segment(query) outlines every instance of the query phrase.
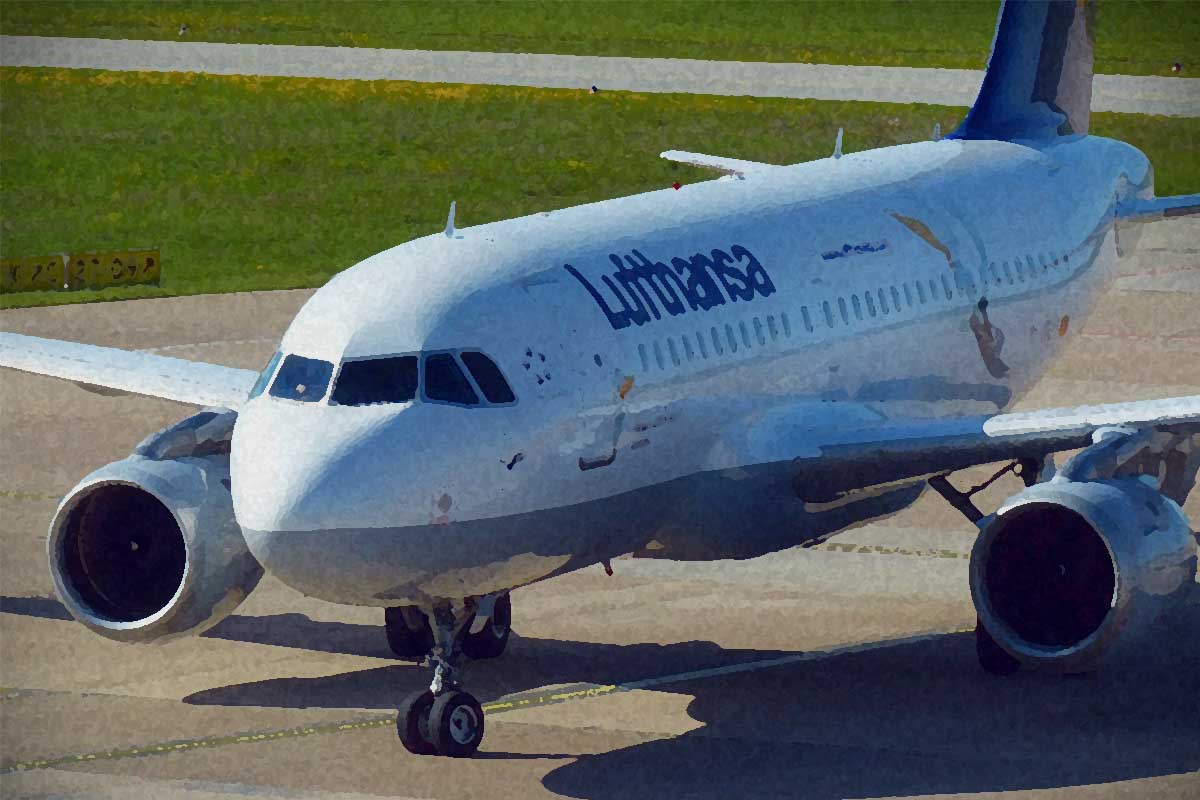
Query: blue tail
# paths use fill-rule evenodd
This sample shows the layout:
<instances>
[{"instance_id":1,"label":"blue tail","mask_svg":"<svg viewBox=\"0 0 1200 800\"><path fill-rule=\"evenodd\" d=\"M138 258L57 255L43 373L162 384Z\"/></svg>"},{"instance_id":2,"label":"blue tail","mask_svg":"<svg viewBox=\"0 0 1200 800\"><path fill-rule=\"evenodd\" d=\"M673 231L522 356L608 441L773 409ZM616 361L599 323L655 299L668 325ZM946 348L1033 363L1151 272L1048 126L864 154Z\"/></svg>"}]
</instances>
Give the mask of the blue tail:
<instances>
[{"instance_id":1,"label":"blue tail","mask_svg":"<svg viewBox=\"0 0 1200 800\"><path fill-rule=\"evenodd\" d=\"M1057 136L1088 133L1093 70L1093 39L1094 3L1084 0L1003 0L988 66L977 100L950 139L1043 140Z\"/></svg>"}]
</instances>

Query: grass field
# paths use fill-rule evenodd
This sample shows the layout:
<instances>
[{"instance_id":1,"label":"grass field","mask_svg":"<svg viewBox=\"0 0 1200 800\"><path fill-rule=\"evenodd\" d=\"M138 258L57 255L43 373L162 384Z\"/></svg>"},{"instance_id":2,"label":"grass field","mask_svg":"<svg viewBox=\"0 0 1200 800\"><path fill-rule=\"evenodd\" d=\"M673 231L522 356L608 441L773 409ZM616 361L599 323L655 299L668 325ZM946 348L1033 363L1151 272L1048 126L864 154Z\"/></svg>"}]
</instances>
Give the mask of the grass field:
<instances>
[{"instance_id":1,"label":"grass field","mask_svg":"<svg viewBox=\"0 0 1200 800\"><path fill-rule=\"evenodd\" d=\"M998 0L836 0L783 3L751 1L610 2L469 2L465 0L403 3L355 0L267 2L263 0L204 2L199 0L74 2L6 0L0 4L0 33L26 35L358 46L396 48L699 58L704 59L981 68L985 65L996 18ZM1194 60L1200 38L1200 3L1193 0L1109 0L1099 6L1096 35L1096 71L1117 74L1169 74L1172 62ZM185 37L178 34L183 22L190 28Z\"/></svg>"},{"instance_id":2,"label":"grass field","mask_svg":"<svg viewBox=\"0 0 1200 800\"><path fill-rule=\"evenodd\" d=\"M934 121L951 130L963 109L888 104L572 91L431 84L1 68L0 245L4 257L150 246L161 248L165 272L163 286L70 293L35 292L7 294L0 299L3 307L134 297L316 286L369 254L443 228L450 200L457 199L460 227L713 177L711 173L664 161L657 154L670 147L789 164L829 155L838 126L846 127L846 152L927 138ZM1133 142L1155 161L1160 194L1200 190L1200 120L1096 113L1092 131Z\"/></svg>"}]
</instances>

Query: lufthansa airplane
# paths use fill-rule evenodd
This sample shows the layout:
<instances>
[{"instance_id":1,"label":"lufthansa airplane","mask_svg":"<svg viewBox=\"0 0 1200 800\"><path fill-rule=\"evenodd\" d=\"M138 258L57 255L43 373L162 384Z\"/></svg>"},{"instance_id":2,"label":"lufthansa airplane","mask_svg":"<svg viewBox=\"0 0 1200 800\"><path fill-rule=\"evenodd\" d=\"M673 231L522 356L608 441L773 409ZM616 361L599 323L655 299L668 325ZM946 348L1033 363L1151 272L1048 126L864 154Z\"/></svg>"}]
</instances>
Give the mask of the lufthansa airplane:
<instances>
[{"instance_id":1,"label":"lufthansa airplane","mask_svg":"<svg viewBox=\"0 0 1200 800\"><path fill-rule=\"evenodd\" d=\"M1200 470L1200 396L1017 413L1006 412L1076 332L1145 220L1200 212L1200 195L1156 199L1148 158L1127 143L1088 135L1092 72L1092 4L1083 1L1004 3L979 97L957 130L944 138L842 155L787 167L673 151L662 155L727 173L715 180L462 229L447 229L377 254L334 277L300 310L262 373L79 344L0 333L0 365L113 391L147 394L207 408L144 440L132 455L86 476L62 501L50 526L47 556L58 595L74 617L100 635L133 643L201 632L231 612L267 571L304 594L334 602L386 608L387 638L399 656L428 659L433 685L401 702L397 732L411 752L463 756L477 750L485 727L480 705L458 681L461 658L498 656L509 638L509 590L627 554L679 560L746 558L813 541L904 508L931 486L980 529L969 566L981 665L1001 674L1025 666L1085 672L1146 632L1195 582L1196 542L1181 508ZM946 476L981 463L1020 475L1027 487L987 514ZM1082 449L1055 473L1051 454Z\"/></svg>"}]
</instances>

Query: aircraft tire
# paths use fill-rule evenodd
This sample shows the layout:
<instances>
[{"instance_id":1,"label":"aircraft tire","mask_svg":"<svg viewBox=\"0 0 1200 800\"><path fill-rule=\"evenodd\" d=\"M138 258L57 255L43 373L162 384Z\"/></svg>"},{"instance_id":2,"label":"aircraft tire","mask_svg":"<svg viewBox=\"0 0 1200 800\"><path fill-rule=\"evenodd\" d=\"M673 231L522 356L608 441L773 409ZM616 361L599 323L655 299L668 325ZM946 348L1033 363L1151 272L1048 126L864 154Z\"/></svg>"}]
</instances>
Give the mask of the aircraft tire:
<instances>
[{"instance_id":1,"label":"aircraft tire","mask_svg":"<svg viewBox=\"0 0 1200 800\"><path fill-rule=\"evenodd\" d=\"M1004 676L1016 673L1020 668L1021 662L1002 649L978 619L975 631L976 637L976 652L981 668L990 674Z\"/></svg>"},{"instance_id":2,"label":"aircraft tire","mask_svg":"<svg viewBox=\"0 0 1200 800\"><path fill-rule=\"evenodd\" d=\"M482 630L474 634L467 632L462 639L462 652L472 659L485 659L498 657L505 651L511 630L511 602L510 595L506 593L496 600L492 616Z\"/></svg>"},{"instance_id":3,"label":"aircraft tire","mask_svg":"<svg viewBox=\"0 0 1200 800\"><path fill-rule=\"evenodd\" d=\"M478 701L470 693L459 691L448 691L435 698L429 711L428 722L429 740L440 755L452 757L469 757L477 751L484 734L484 714Z\"/></svg>"},{"instance_id":4,"label":"aircraft tire","mask_svg":"<svg viewBox=\"0 0 1200 800\"><path fill-rule=\"evenodd\" d=\"M414 630L405 619L404 610L400 607L385 608L385 626L389 647L398 658L413 660L423 659L433 648L433 635L428 620L423 613L414 609L410 613L420 614L424 626L419 630Z\"/></svg>"},{"instance_id":5,"label":"aircraft tire","mask_svg":"<svg viewBox=\"0 0 1200 800\"><path fill-rule=\"evenodd\" d=\"M414 693L405 698L399 706L397 717L397 733L404 748L415 755L429 755L436 754L437 750L426 734L431 709L434 703L434 697L431 691L423 690Z\"/></svg>"}]
</instances>

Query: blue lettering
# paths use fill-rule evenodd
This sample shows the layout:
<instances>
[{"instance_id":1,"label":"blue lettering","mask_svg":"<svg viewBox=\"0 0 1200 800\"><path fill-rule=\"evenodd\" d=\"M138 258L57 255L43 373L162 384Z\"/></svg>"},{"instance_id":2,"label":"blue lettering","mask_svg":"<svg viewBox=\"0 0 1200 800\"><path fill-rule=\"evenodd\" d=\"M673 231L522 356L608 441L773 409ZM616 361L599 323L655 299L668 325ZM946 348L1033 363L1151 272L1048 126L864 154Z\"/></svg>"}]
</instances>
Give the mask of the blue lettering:
<instances>
[{"instance_id":1,"label":"blue lettering","mask_svg":"<svg viewBox=\"0 0 1200 800\"><path fill-rule=\"evenodd\" d=\"M727 251L712 249L709 256L698 252L689 259L674 257L669 264L652 260L636 249L623 258L613 252L608 259L617 268L613 274L599 276L611 296L613 303L572 265L564 263L564 267L587 290L605 315L614 330L643 325L654 319L661 319L660 305L671 317L685 314L689 310L707 310L732 302L753 300L755 296L769 297L776 288L765 268L751 252L743 246L735 244Z\"/></svg>"},{"instance_id":2,"label":"blue lettering","mask_svg":"<svg viewBox=\"0 0 1200 800\"><path fill-rule=\"evenodd\" d=\"M693 310L707 310L724 304L725 300L717 284L707 270L712 266L710 259L700 253L695 253L690 261L677 257L672 259L672 263L678 273L687 273L686 293L689 304Z\"/></svg>"}]
</instances>

